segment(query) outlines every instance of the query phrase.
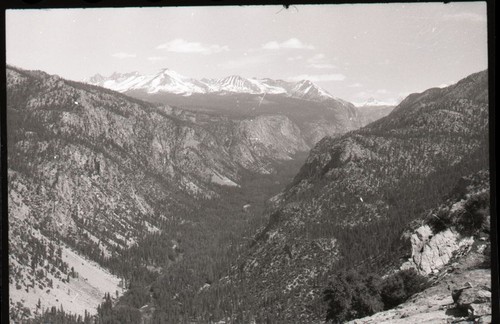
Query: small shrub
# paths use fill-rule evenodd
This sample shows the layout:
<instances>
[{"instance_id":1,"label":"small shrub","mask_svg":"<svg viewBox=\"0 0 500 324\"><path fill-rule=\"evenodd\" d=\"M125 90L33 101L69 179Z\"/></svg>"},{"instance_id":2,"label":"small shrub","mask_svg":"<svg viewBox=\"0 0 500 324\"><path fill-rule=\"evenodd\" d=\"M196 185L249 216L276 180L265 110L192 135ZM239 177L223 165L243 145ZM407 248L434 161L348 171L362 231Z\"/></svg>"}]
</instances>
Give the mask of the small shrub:
<instances>
[{"instance_id":1,"label":"small shrub","mask_svg":"<svg viewBox=\"0 0 500 324\"><path fill-rule=\"evenodd\" d=\"M390 309L398 305L407 300L410 296L427 288L428 284L427 278L418 274L414 269L400 271L382 280L377 274L361 274L353 270L339 272L330 283L328 288L324 292L324 299L328 304L326 320L335 323L340 323L354 319L369 316L384 309Z\"/></svg>"},{"instance_id":2,"label":"small shrub","mask_svg":"<svg viewBox=\"0 0 500 324\"><path fill-rule=\"evenodd\" d=\"M428 279L424 276L420 275L413 269L409 269L407 270L403 270L397 273L402 279L405 284L405 290L408 296L409 297L427 288L428 286Z\"/></svg>"},{"instance_id":3,"label":"small shrub","mask_svg":"<svg viewBox=\"0 0 500 324\"><path fill-rule=\"evenodd\" d=\"M426 277L420 275L413 269L409 269L400 271L386 278L383 282L381 296L385 309L390 309L406 301L410 296L427 288L428 281Z\"/></svg>"},{"instance_id":4,"label":"small shrub","mask_svg":"<svg viewBox=\"0 0 500 324\"><path fill-rule=\"evenodd\" d=\"M349 271L343 271L336 275L330 283L328 288L324 291L324 299L328 304L326 320L335 323L341 323L353 319L371 315L383 309L383 304L380 298L380 279L377 275L371 274L367 275L363 275L353 270Z\"/></svg>"},{"instance_id":5,"label":"small shrub","mask_svg":"<svg viewBox=\"0 0 500 324\"><path fill-rule=\"evenodd\" d=\"M448 208L446 207L440 207L436 213L431 215L427 220L427 224L431 227L432 231L437 234L438 233L443 231L450 227L451 227L453 222Z\"/></svg>"},{"instance_id":6,"label":"small shrub","mask_svg":"<svg viewBox=\"0 0 500 324\"><path fill-rule=\"evenodd\" d=\"M399 276L394 275L389 277L384 281L382 290L381 294L382 300L384 304L384 309L390 309L398 305L403 302L406 298L406 294L404 286L404 282L402 280Z\"/></svg>"},{"instance_id":7,"label":"small shrub","mask_svg":"<svg viewBox=\"0 0 500 324\"><path fill-rule=\"evenodd\" d=\"M479 231L484 230L489 231L488 217L490 211L489 210L489 205L490 201L489 192L482 192L477 194L472 195L464 204L463 210L459 214L456 223L457 230L464 235L476 235Z\"/></svg>"}]
</instances>

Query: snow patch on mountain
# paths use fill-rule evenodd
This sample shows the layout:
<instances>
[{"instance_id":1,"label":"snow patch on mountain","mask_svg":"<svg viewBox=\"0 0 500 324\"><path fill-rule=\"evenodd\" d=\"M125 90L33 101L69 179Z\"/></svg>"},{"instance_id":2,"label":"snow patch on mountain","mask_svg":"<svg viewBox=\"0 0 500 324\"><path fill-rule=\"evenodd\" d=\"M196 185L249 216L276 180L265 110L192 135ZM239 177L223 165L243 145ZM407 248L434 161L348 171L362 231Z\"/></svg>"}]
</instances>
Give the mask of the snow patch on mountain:
<instances>
[{"instance_id":1,"label":"snow patch on mountain","mask_svg":"<svg viewBox=\"0 0 500 324\"><path fill-rule=\"evenodd\" d=\"M84 315L85 311L91 314L96 314L98 305L102 303L105 293L109 293L114 299L124 293L124 289L120 286L120 279L96 263L81 256L76 253L64 244L61 243L62 253L62 260L68 264L69 268L73 269L78 276L67 281L61 281L60 278L47 271L46 272L47 279L54 282L53 287L43 287L39 284L27 285L17 283L11 282L9 297L11 307L15 307L14 301L22 301L23 305L29 309L34 313L40 313L45 309L55 305L59 305L68 313ZM32 268L24 266L13 255L9 256L11 267L14 266L21 272L26 273L25 278L29 278L35 275ZM51 241L38 231L35 231L34 235L43 241ZM44 269L38 267L37 271L43 271ZM36 307L40 300L40 308Z\"/></svg>"}]
</instances>

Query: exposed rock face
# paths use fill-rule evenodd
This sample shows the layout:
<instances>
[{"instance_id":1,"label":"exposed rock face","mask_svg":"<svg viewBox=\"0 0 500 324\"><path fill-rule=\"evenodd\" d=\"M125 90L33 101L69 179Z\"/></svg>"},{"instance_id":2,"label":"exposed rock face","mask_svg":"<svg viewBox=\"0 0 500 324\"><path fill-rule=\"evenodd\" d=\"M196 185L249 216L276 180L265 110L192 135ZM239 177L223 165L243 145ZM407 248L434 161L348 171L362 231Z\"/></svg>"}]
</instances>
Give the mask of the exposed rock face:
<instances>
[{"instance_id":1,"label":"exposed rock face","mask_svg":"<svg viewBox=\"0 0 500 324\"><path fill-rule=\"evenodd\" d=\"M443 230L433 236L433 232L428 224L414 229L409 242L412 246L412 259L404 263L402 268L411 266L431 280L431 286L395 308L375 314L371 316L354 320L350 323L449 323L491 323L492 304L491 291L490 247L489 236L478 227L473 236L461 236L453 226ZM489 186L488 177L485 177L485 172L480 172L468 177L464 177L457 187L466 190L458 196L465 196L466 199L450 198L435 210L447 210L452 214L459 210L458 206L463 206L467 204L467 199L471 199L477 195L485 192ZM434 220L431 215L425 222Z\"/></svg>"},{"instance_id":2,"label":"exposed rock face","mask_svg":"<svg viewBox=\"0 0 500 324\"><path fill-rule=\"evenodd\" d=\"M225 116L234 120L239 119L249 119L264 116L283 116L288 118L300 129L302 138L310 148L325 136L336 136L361 127L380 116L365 118L354 105L341 99L328 97L324 100L308 100L276 94L267 94L263 95L239 93L231 93L224 95L210 93L206 94L194 94L190 96L185 96L166 93L146 93L142 91L133 90L125 92L126 94L145 101L178 106L188 110Z\"/></svg>"},{"instance_id":3,"label":"exposed rock face","mask_svg":"<svg viewBox=\"0 0 500 324\"><path fill-rule=\"evenodd\" d=\"M295 153L307 151L309 148L303 138L299 128L285 116L279 115L274 115L268 116L265 115L254 118L244 120L238 123L234 137L236 143L231 148L232 156L245 168L265 173L271 172L270 166L265 164L270 161L269 156L271 156L277 159L285 160L290 159Z\"/></svg>"},{"instance_id":4,"label":"exposed rock face","mask_svg":"<svg viewBox=\"0 0 500 324\"><path fill-rule=\"evenodd\" d=\"M445 265L450 261L456 251L470 247L473 242L472 237L462 238L459 233L451 229L447 229L444 231L434 235L431 229L427 224L418 228L411 236L412 256L409 261L402 265L401 269L415 268L421 274L427 275L432 273L436 273Z\"/></svg>"}]
</instances>

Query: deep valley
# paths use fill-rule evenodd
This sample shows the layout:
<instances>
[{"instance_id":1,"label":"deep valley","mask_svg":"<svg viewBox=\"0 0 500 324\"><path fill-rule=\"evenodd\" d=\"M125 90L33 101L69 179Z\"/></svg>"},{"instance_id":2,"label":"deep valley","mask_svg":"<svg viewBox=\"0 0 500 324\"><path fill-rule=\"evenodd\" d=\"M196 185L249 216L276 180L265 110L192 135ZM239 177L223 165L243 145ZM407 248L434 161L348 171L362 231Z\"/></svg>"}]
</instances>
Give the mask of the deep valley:
<instances>
[{"instance_id":1,"label":"deep valley","mask_svg":"<svg viewBox=\"0 0 500 324\"><path fill-rule=\"evenodd\" d=\"M153 76L115 74L112 81L98 75L86 83L66 80L54 75L7 66L8 170L10 321L26 323L299 323L345 322L365 317L359 323L465 320L491 320L490 193L488 123L488 71L477 72L452 85L409 95L396 107L359 107L331 95L309 81L247 80L233 76L220 80L187 80L166 69ZM436 295L447 301L432 307L428 305ZM464 277L469 277L471 287L462 287ZM146 88L148 79L156 88ZM413 309L412 300L422 308Z\"/></svg>"}]
</instances>

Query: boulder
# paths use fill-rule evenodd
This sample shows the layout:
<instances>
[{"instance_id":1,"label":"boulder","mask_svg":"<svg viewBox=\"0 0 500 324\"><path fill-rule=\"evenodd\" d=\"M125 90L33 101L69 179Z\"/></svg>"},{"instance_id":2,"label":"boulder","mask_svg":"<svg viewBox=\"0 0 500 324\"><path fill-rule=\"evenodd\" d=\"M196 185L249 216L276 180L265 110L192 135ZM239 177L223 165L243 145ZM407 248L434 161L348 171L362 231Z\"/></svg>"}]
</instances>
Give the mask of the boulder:
<instances>
[{"instance_id":1,"label":"boulder","mask_svg":"<svg viewBox=\"0 0 500 324\"><path fill-rule=\"evenodd\" d=\"M491 292L481 287L473 287L462 290L458 297L456 302L457 306L462 307L467 307L472 304L491 303Z\"/></svg>"},{"instance_id":2,"label":"boulder","mask_svg":"<svg viewBox=\"0 0 500 324\"><path fill-rule=\"evenodd\" d=\"M491 315L488 315L484 316L478 319L477 323L482 324L492 323L492 317Z\"/></svg>"},{"instance_id":3,"label":"boulder","mask_svg":"<svg viewBox=\"0 0 500 324\"><path fill-rule=\"evenodd\" d=\"M491 311L492 311L490 303L482 303L480 304L471 304L469 308L469 314L474 317L478 317L478 316L482 317L487 315L491 315Z\"/></svg>"},{"instance_id":4,"label":"boulder","mask_svg":"<svg viewBox=\"0 0 500 324\"><path fill-rule=\"evenodd\" d=\"M467 288L462 288L453 290L452 296L457 308L468 312L469 318L476 318L480 317L484 319L484 317L491 314L491 292L484 287L471 287Z\"/></svg>"}]
</instances>

